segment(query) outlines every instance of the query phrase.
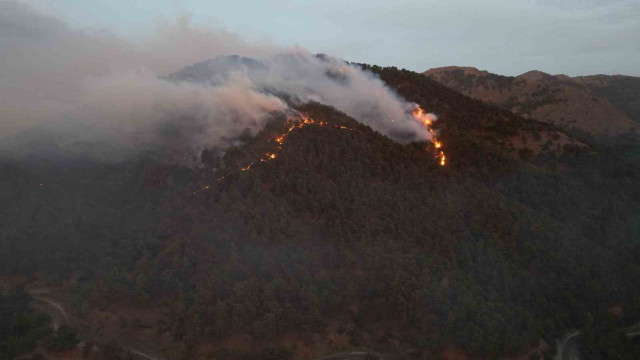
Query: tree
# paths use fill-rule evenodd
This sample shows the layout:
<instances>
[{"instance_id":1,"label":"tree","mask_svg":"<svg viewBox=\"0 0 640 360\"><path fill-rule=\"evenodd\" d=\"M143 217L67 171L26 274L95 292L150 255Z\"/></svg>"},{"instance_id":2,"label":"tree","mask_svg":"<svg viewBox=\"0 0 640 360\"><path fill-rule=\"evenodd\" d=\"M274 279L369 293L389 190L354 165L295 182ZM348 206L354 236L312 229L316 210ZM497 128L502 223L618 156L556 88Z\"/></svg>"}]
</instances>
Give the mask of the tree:
<instances>
[{"instance_id":1,"label":"tree","mask_svg":"<svg viewBox=\"0 0 640 360\"><path fill-rule=\"evenodd\" d=\"M61 325L57 330L51 340L50 347L53 351L60 352L67 350L74 349L78 345L79 341L77 337L77 332L73 329L67 325Z\"/></svg>"}]
</instances>

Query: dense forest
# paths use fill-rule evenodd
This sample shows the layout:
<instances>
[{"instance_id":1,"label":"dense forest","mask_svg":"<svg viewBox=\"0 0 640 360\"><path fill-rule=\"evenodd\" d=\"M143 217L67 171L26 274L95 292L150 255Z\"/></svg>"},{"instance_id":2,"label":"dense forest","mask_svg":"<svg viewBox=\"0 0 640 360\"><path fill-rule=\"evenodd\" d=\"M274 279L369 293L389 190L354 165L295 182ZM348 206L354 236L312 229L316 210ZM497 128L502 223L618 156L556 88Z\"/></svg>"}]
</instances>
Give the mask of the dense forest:
<instances>
[{"instance_id":1,"label":"dense forest","mask_svg":"<svg viewBox=\"0 0 640 360\"><path fill-rule=\"evenodd\" d=\"M21 162L3 161L0 168L0 272L73 281L88 306L101 306L110 301L144 306L161 303L164 315L148 326L182 344L181 357L280 359L299 356L281 334L320 334L322 339L331 339L334 349L366 348L407 358L439 358L447 348L459 350L472 357L489 358L520 355L544 342L551 346L543 356L552 357L555 343L568 331L612 322L624 327L640 321L640 141L635 134L605 139L573 134L585 146L534 155L526 151L513 152L508 140L527 134L563 131L551 125L521 118L509 112L463 96L419 74L404 70L365 66L407 99L440 116L436 124L450 163L440 167L426 143L398 144L332 108L314 102L296 107L310 118L345 127L312 125L293 130L276 158L241 172L241 168L278 146L274 140L286 127L286 118L276 115L264 130L218 157L205 152L202 167L188 168L167 164L152 153L120 163L104 163L89 159L33 159ZM203 355L202 344L243 333L260 343L240 353L219 346ZM636 352L632 342L622 341L618 348ZM594 330L591 346L604 336ZM615 306L624 310L615 316L609 310Z\"/></svg>"},{"instance_id":2,"label":"dense forest","mask_svg":"<svg viewBox=\"0 0 640 360\"><path fill-rule=\"evenodd\" d=\"M33 306L33 300L24 287L18 286L11 289L5 293L0 293L0 359L9 360L17 358L37 360L44 359L43 353L53 354L76 348L79 342L76 331L65 324L54 330L49 316L36 310Z\"/></svg>"},{"instance_id":3,"label":"dense forest","mask_svg":"<svg viewBox=\"0 0 640 360\"><path fill-rule=\"evenodd\" d=\"M0 359L5 360L13 359L23 354L31 352L38 346L38 342L50 335L51 331L49 327L51 319L47 315L35 313L30 306L30 298L23 287L17 287L6 293L0 293Z\"/></svg>"}]
</instances>

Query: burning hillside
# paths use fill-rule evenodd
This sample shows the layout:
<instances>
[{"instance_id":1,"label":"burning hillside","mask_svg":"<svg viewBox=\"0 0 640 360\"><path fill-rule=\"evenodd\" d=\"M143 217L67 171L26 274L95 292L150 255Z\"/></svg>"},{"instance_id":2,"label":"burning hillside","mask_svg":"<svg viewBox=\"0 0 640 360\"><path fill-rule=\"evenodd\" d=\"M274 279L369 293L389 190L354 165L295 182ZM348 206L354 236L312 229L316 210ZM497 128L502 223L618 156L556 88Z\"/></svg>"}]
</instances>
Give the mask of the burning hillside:
<instances>
[{"instance_id":1,"label":"burning hillside","mask_svg":"<svg viewBox=\"0 0 640 360\"><path fill-rule=\"evenodd\" d=\"M246 171L256 164L262 162L267 162L276 159L285 144L287 138L294 130L303 128L309 126L329 127L342 130L357 131L357 129L337 124L333 124L323 121L316 120L303 113L293 110L287 118L287 126L285 131L273 140L277 144L273 150L265 153L258 159L241 168L241 171ZM437 120L436 116L430 113L426 114L417 104L416 109L412 114L415 121L421 124L428 130L431 135L431 145L425 150L432 151L438 156L441 167L446 165L446 158L442 148L442 143L437 140L436 133L432 128L433 122Z\"/></svg>"},{"instance_id":2,"label":"burning hillside","mask_svg":"<svg viewBox=\"0 0 640 360\"><path fill-rule=\"evenodd\" d=\"M423 110L416 104L416 109L412 113L415 120L423 125L429 132L432 135L431 138L432 145L435 150L435 152L439 158L439 162L441 166L446 166L446 158L445 154L443 150L443 146L442 142L437 139L436 133L432 127L433 123L438 119L434 114L430 113L425 114Z\"/></svg>"},{"instance_id":3,"label":"burning hillside","mask_svg":"<svg viewBox=\"0 0 640 360\"><path fill-rule=\"evenodd\" d=\"M245 172L250 170L262 163L268 163L278 158L285 147L290 137L300 130L312 127L331 129L338 131L346 131L358 133L364 135L359 127L355 126L349 126L339 122L327 120L319 120L315 118L308 112L291 109L284 119L284 123L281 131L276 131L275 136L271 131L269 135L263 135L266 139L266 143L263 150L257 154L253 160L239 167L240 172ZM437 139L436 132L432 127L437 118L434 114L426 113L416 104L416 108L412 113L413 118L416 122L421 124L428 130L432 137L425 150L429 153L433 154L441 166L446 166L446 158L443 149L442 142ZM202 191L211 189L211 185L207 184L202 186L192 194L196 195ZM228 174L217 178L218 182L224 180ZM232 173L239 170L231 170Z\"/></svg>"},{"instance_id":4,"label":"burning hillside","mask_svg":"<svg viewBox=\"0 0 640 360\"><path fill-rule=\"evenodd\" d=\"M71 28L63 22L53 22L27 6L5 5L14 18L24 18L42 25L27 37L22 27L9 28L0 39L4 57L0 69L0 74L9 80L0 85L0 113L4 114L0 137L4 137L0 154L22 159L35 149L33 136L18 136L30 131L43 133L53 144L42 152L55 152L61 156L92 157L115 162L152 152L168 162L191 166L199 166L203 150L214 148L223 150L235 145L246 132L255 136L276 112L287 113L295 106L314 101L334 107L375 130L401 143L430 140L432 136L428 129L414 120L411 113L415 105L402 99L374 74L348 62L325 56L316 56L299 48L285 49L246 43L225 33L209 29L192 28L188 23L177 23L146 43L138 43ZM204 57L202 47L213 58L187 67L168 76L166 71L173 71ZM196 49L184 49L195 37L206 43ZM235 53L243 56L227 56Z\"/></svg>"}]
</instances>

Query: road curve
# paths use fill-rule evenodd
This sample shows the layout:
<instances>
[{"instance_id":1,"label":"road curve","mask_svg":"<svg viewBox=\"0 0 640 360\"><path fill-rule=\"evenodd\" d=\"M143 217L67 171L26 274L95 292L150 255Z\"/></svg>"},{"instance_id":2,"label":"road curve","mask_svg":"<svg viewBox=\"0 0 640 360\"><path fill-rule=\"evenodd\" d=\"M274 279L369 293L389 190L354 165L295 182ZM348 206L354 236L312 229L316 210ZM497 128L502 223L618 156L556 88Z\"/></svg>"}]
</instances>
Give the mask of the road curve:
<instances>
[{"instance_id":1,"label":"road curve","mask_svg":"<svg viewBox=\"0 0 640 360\"><path fill-rule=\"evenodd\" d=\"M155 357L151 355L137 350L132 348L127 348L131 353L147 359L150 360L163 360L163 359Z\"/></svg>"},{"instance_id":2,"label":"road curve","mask_svg":"<svg viewBox=\"0 0 640 360\"><path fill-rule=\"evenodd\" d=\"M55 310L62 316L63 322L58 324L53 324L56 328L63 324L70 325L69 321L70 317L62 304L53 299L45 296L47 294L60 289L35 289L29 291L33 299ZM368 355L372 355L381 360L394 360L394 358L386 355L371 352L359 351L350 352L340 353L313 359L316 360L362 360L366 359ZM135 348L127 346L122 346L127 350L133 354L148 360L168 360L163 358L152 355Z\"/></svg>"},{"instance_id":3,"label":"road curve","mask_svg":"<svg viewBox=\"0 0 640 360\"><path fill-rule=\"evenodd\" d=\"M317 358L312 360L362 360L367 359L367 356L373 356L377 359L382 360L394 360L395 358L388 355L381 354L372 352L359 351L349 352L339 353Z\"/></svg>"},{"instance_id":4,"label":"road curve","mask_svg":"<svg viewBox=\"0 0 640 360\"><path fill-rule=\"evenodd\" d=\"M57 324L54 323L54 328L57 329L61 325L70 325L69 319L70 318L67 312L61 303L58 302L54 299L43 296L49 293L60 289L36 289L28 291L33 299L55 310L62 315L63 323ZM163 358L154 356L138 349L131 347L127 346L123 346L124 349L142 358L149 360L168 360ZM100 342L93 339L91 340L95 342Z\"/></svg>"},{"instance_id":5,"label":"road curve","mask_svg":"<svg viewBox=\"0 0 640 360\"><path fill-rule=\"evenodd\" d=\"M567 335L557 346L557 352L556 356L554 360L579 360L578 341L581 334L581 330L577 330ZM640 324L637 324L623 329L623 331L627 337L634 337L640 335Z\"/></svg>"},{"instance_id":6,"label":"road curve","mask_svg":"<svg viewBox=\"0 0 640 360\"><path fill-rule=\"evenodd\" d=\"M51 299L42 297L43 296L35 295L37 296L32 296L32 300L33 299L54 308L56 310L61 314L65 324L69 324L69 317L65 310L60 303L57 302ZM58 327L59 326L64 324L55 324L54 324L54 326Z\"/></svg>"},{"instance_id":7,"label":"road curve","mask_svg":"<svg viewBox=\"0 0 640 360\"><path fill-rule=\"evenodd\" d=\"M556 356L556 360L564 360L577 359L579 354L577 348L577 343L580 335L580 331L575 331L565 337L558 347L557 355Z\"/></svg>"}]
</instances>

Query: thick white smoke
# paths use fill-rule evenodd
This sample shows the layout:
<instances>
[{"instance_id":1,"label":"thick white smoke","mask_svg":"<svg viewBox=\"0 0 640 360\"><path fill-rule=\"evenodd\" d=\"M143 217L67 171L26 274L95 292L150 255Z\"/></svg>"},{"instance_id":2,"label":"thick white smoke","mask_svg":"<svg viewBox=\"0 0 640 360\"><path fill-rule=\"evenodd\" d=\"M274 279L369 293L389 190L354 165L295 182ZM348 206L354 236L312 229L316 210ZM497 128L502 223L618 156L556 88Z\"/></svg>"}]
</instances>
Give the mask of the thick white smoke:
<instances>
[{"instance_id":1,"label":"thick white smoke","mask_svg":"<svg viewBox=\"0 0 640 360\"><path fill-rule=\"evenodd\" d=\"M315 100L335 107L383 133L398 138L428 139L429 133L410 118L411 105L401 100L373 75L338 60L317 58L300 49L286 49L267 44L250 44L228 32L192 25L186 17L158 29L153 37L143 42L128 41L105 31L77 30L57 19L41 15L26 5L15 1L0 1L0 135L4 150L19 155L35 149L25 149L25 142L15 141L31 133L45 134L60 149L69 152L90 150L104 158L117 159L145 150L161 150L173 158L194 160L205 147L227 147L247 129L254 133L263 127L273 111L286 111L287 105L273 94L288 94L301 101ZM234 70L224 74L224 81L215 83L167 81L160 77L202 60L228 54L235 54L259 59L266 68L256 72ZM33 129L47 129L40 133Z\"/></svg>"},{"instance_id":2,"label":"thick white smoke","mask_svg":"<svg viewBox=\"0 0 640 360\"><path fill-rule=\"evenodd\" d=\"M426 128L415 121L410 114L416 106L402 100L385 85L379 78L368 72L364 72L360 68L332 58L319 58L305 53L301 53L296 56L277 56L266 60L269 70L264 76L257 75L253 81L264 86L271 87L289 94L295 94L302 100L313 100L330 105L360 121L370 126L375 130L398 140L404 139L419 140L428 139L430 135Z\"/></svg>"}]
</instances>

